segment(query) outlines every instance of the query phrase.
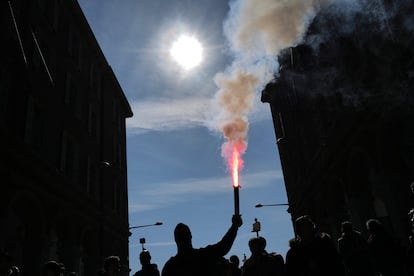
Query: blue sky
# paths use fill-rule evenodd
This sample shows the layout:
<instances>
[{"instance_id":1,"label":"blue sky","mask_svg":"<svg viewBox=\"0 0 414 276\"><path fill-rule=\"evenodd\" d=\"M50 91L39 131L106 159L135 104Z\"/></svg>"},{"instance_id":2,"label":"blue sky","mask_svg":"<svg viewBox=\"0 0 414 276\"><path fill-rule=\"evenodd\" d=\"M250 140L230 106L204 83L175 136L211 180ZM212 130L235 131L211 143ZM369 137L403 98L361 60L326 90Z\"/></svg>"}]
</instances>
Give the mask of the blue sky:
<instances>
[{"instance_id":1,"label":"blue sky","mask_svg":"<svg viewBox=\"0 0 414 276\"><path fill-rule=\"evenodd\" d=\"M78 0L102 49L133 109L134 117L127 120L127 139L129 212L130 226L144 225L162 221L163 225L132 230L133 234L130 238L130 266L133 272L140 269L138 257L141 247L138 239L146 238L146 248L151 252L152 260L161 269L168 258L176 253L173 232L175 225L180 222L186 223L192 230L194 247L202 247L219 241L230 225L233 212L233 191L231 185L231 178L221 154L221 146L224 141L223 134L215 127L217 106L213 103L218 90L213 77L219 72L228 72L243 62L237 61L243 50L238 43L227 41L222 26L230 11L228 2L220 0L176 1L146 0L125 0L121 1L99 0ZM247 135L248 148L243 157L245 163L240 175L240 208L244 223L228 256L235 254L242 258L243 254L250 255L247 244L249 239L255 236L251 231L254 218L258 218L262 225L261 235L267 239L267 249L285 254L288 248L288 240L293 237L292 223L286 207L269 207L258 209L253 206L257 203L287 203L286 195L269 105L260 102L260 93L256 91L252 100L252 110L246 113L250 125ZM180 34L190 34L198 38L204 49L204 61L197 67L188 71L182 69L170 58L169 49ZM238 51L229 50L236 44Z\"/></svg>"}]
</instances>

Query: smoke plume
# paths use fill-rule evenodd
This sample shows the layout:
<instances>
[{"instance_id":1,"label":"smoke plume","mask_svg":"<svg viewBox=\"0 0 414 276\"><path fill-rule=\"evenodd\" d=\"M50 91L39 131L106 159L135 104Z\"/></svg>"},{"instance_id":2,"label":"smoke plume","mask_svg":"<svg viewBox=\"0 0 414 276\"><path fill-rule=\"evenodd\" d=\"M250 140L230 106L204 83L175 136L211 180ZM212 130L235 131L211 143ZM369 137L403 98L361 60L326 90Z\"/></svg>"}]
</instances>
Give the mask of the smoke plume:
<instances>
[{"instance_id":1,"label":"smoke plume","mask_svg":"<svg viewBox=\"0 0 414 276\"><path fill-rule=\"evenodd\" d=\"M219 112L216 113L216 126L222 133L225 139L222 149L222 155L230 165L231 151L236 150L242 155L247 148L248 116L253 107L256 91L260 90L273 78L278 66L276 57L282 49L296 44L300 42L309 24L320 7L329 0L238 0L230 3L230 12L224 25L224 29L229 45L230 50L234 56L234 63L223 73L218 73L215 77L215 81L218 88L215 99Z\"/></svg>"}]
</instances>

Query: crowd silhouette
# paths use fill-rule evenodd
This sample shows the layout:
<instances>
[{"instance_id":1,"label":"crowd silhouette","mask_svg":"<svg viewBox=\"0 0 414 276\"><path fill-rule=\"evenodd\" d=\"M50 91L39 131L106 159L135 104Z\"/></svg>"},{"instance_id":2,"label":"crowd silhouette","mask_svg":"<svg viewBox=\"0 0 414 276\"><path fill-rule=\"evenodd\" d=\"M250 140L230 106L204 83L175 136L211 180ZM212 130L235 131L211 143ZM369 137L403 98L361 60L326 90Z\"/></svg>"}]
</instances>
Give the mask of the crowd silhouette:
<instances>
[{"instance_id":1,"label":"crowd silhouette","mask_svg":"<svg viewBox=\"0 0 414 276\"><path fill-rule=\"evenodd\" d=\"M408 247L403 247L386 229L379 219L370 219L366 221L365 230L369 235L365 238L353 225L351 221L343 221L340 226L342 235L335 242L328 233L321 232L310 216L304 215L297 218L294 223L296 236L289 241L289 248L285 257L275 252L268 253L266 249L267 243L265 237L259 236L260 224L256 218L253 227L256 237L249 239L248 246L251 254L248 258L244 255L242 265L238 256L233 254L228 260L224 256L229 252L235 240L238 230L243 223L240 215L233 215L231 226L218 243L201 248L193 248L191 230L186 224L178 223L174 231L174 237L177 248L177 254L169 259L164 265L160 274L157 264L151 263L151 253L143 247L139 257L142 268L132 275L137 276L205 276L209 275L220 276L414 276L414 207L408 211L409 237ZM120 256L108 256L103 261L102 270L98 271L96 275L107 276L117 276L126 275L130 272L122 269ZM51 259L41 266L41 276L77 276L76 272L68 271L63 263ZM13 258L5 251L0 253L0 276L17 276L21 274L20 269L13 264ZM410 186L411 191L414 197L414 181Z\"/></svg>"},{"instance_id":2,"label":"crowd silhouette","mask_svg":"<svg viewBox=\"0 0 414 276\"><path fill-rule=\"evenodd\" d=\"M144 247L138 258L143 268L132 275L137 276L202 276L206 275L223 276L414 276L413 239L414 230L411 223L410 242L409 247L405 249L397 243L385 229L380 221L376 219L371 219L366 222L367 239L358 231L354 229L351 221L344 221L341 225L341 237L335 242L328 233L320 232L310 216L304 215L295 220L296 237L289 241L289 249L284 260L282 255L274 252L270 253L266 251L267 239L258 235L250 239L248 244L251 254L241 265L238 255L232 255L228 260L224 257L230 250L236 237L238 229L242 224L241 216L233 216L231 226L223 237L218 243L201 248L195 249L192 245L192 235L189 227L182 223L178 223L174 231L174 236L177 247L177 254L169 259L163 267L161 275L156 264L151 263L151 254ZM67 271L63 263L52 260L42 264L41 276L78 276L75 272ZM122 272L121 261L118 256L109 256L103 260L103 269L96 274L103 276L114 276L127 275ZM13 265L12 258L6 251L0 254L0 276L18 276L20 272L19 268ZM413 223L413 216L408 219Z\"/></svg>"}]
</instances>

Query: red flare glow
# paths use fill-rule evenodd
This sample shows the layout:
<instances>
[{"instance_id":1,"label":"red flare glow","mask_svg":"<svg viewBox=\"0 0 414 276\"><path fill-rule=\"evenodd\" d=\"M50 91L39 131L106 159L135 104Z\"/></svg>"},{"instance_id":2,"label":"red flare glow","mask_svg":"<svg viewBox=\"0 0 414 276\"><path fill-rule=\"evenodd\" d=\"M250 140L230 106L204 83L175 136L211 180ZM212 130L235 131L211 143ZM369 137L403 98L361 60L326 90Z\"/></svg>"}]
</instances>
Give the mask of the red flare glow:
<instances>
[{"instance_id":1,"label":"red flare glow","mask_svg":"<svg viewBox=\"0 0 414 276\"><path fill-rule=\"evenodd\" d=\"M234 146L233 149L231 164L232 163L231 169L232 167L232 174L233 186L234 188L238 188L239 186L239 174L238 176L239 170L239 164L242 163L240 157L240 152L238 151L236 146Z\"/></svg>"},{"instance_id":2,"label":"red flare glow","mask_svg":"<svg viewBox=\"0 0 414 276\"><path fill-rule=\"evenodd\" d=\"M244 140L240 139L238 140L228 141L222 145L222 156L226 159L229 171L232 177L233 182L234 198L235 215L240 216L239 203L239 190L240 186L239 181L239 172L243 167L243 161L240 156L245 152L247 144Z\"/></svg>"},{"instance_id":3,"label":"red flare glow","mask_svg":"<svg viewBox=\"0 0 414 276\"><path fill-rule=\"evenodd\" d=\"M237 140L225 142L222 146L222 155L227 162L228 170L231 175L234 188L240 188L239 179L239 172L243 167L244 163L241 157L245 152L247 146L245 141L241 139Z\"/></svg>"}]
</instances>

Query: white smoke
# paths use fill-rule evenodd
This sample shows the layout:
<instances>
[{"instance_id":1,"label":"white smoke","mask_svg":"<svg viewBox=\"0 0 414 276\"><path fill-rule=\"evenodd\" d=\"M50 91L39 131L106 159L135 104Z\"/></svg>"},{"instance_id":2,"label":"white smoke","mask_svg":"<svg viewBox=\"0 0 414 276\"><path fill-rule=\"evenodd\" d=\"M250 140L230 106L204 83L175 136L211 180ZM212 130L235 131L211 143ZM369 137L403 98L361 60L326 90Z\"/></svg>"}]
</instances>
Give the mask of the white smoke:
<instances>
[{"instance_id":1,"label":"white smoke","mask_svg":"<svg viewBox=\"0 0 414 276\"><path fill-rule=\"evenodd\" d=\"M230 13L224 25L224 30L229 44L230 50L234 55L235 59L232 65L223 73L218 73L215 78L216 84L219 88L215 98L215 127L222 132L226 140L222 153L227 160L228 146L244 144L241 148L243 153L247 146L248 116L253 107L256 91L260 91L273 77L278 68L277 59L279 52L285 48L295 45L301 41L309 24L322 5L326 4L329 0L238 0L230 3Z\"/></svg>"}]
</instances>

